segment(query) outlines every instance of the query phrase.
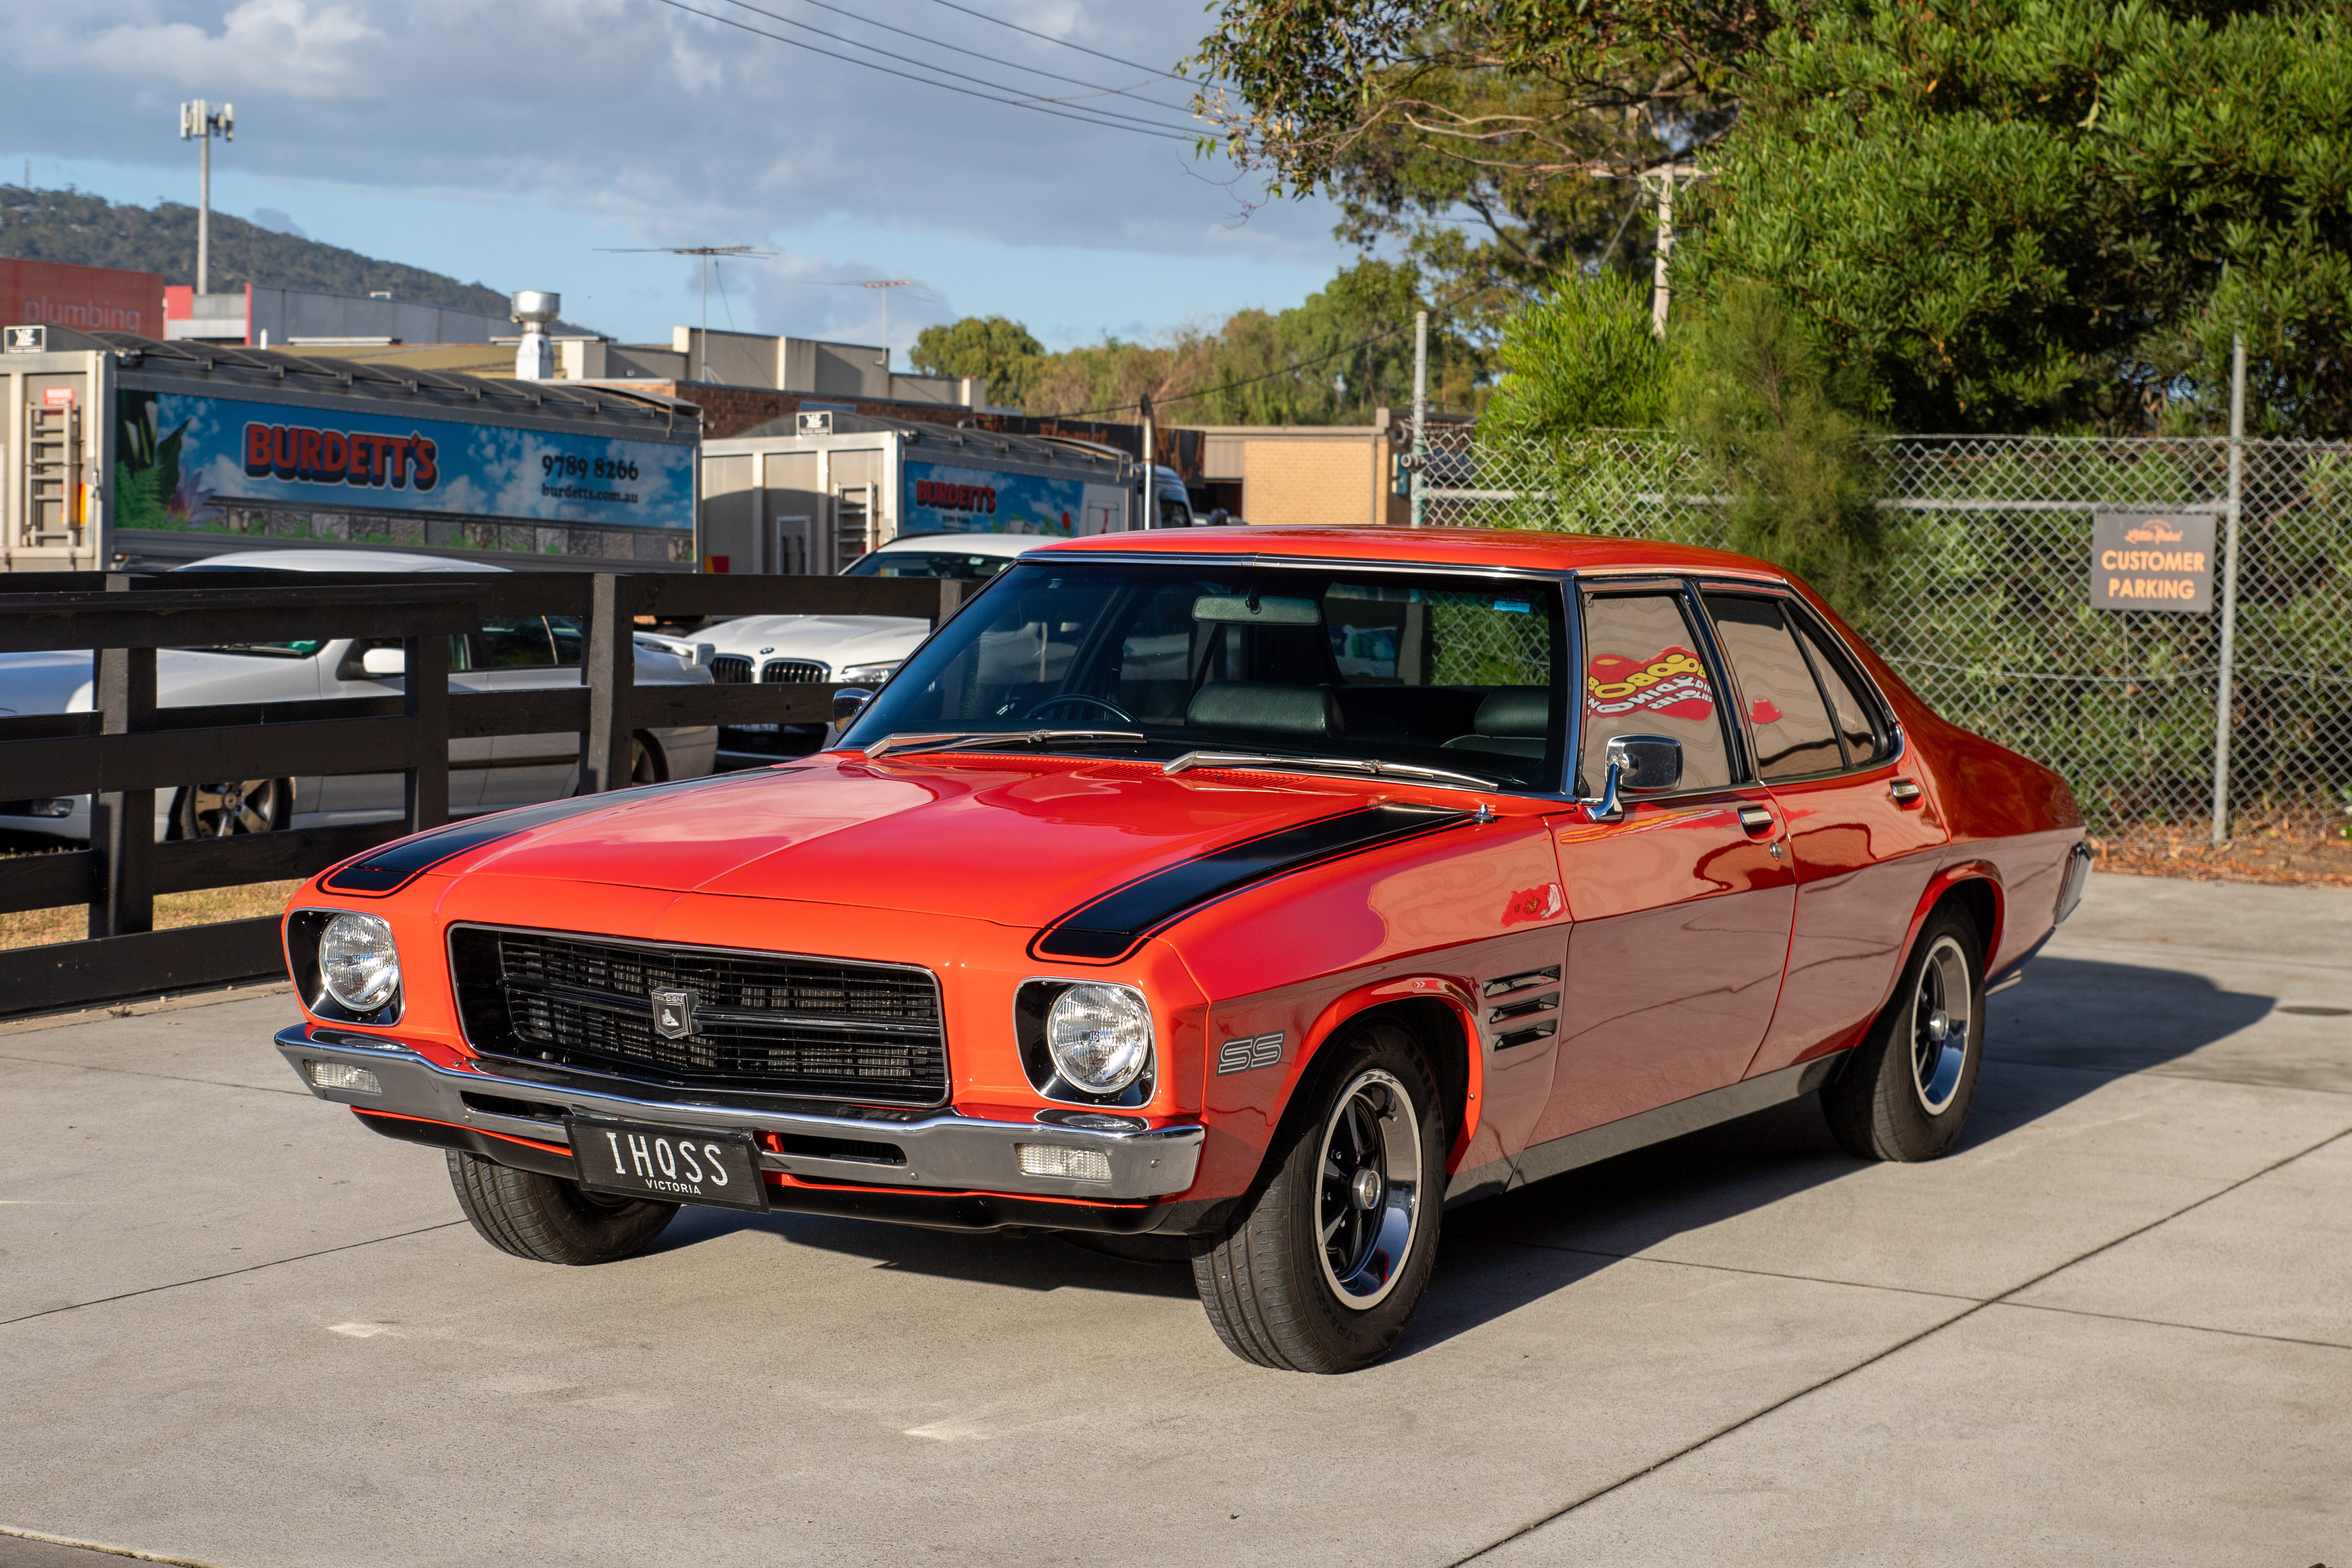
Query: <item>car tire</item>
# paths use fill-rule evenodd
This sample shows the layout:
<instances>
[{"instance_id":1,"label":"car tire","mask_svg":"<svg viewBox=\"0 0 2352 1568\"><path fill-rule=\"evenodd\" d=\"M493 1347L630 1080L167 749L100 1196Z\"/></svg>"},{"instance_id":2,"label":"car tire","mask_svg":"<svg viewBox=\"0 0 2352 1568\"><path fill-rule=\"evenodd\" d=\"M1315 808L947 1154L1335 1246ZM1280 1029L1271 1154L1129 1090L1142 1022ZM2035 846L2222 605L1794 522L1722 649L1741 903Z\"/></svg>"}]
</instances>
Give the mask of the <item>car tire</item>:
<instances>
[{"instance_id":1,"label":"car tire","mask_svg":"<svg viewBox=\"0 0 2352 1568\"><path fill-rule=\"evenodd\" d=\"M1845 1151L1863 1159L1915 1162L1938 1158L1953 1148L1963 1128L1973 1099L1982 1057L1985 1006L1980 939L1972 922L1958 911L1946 906L1924 924L1885 1011L1820 1097L1832 1132Z\"/></svg>"},{"instance_id":2,"label":"car tire","mask_svg":"<svg viewBox=\"0 0 2352 1568\"><path fill-rule=\"evenodd\" d=\"M292 814L293 782L287 779L262 779L183 786L175 794L169 836L181 840L226 837L279 831L287 826Z\"/></svg>"},{"instance_id":3,"label":"car tire","mask_svg":"<svg viewBox=\"0 0 2352 1568\"><path fill-rule=\"evenodd\" d=\"M1293 1102L1304 1114L1288 1115L1265 1178L1222 1236L1193 1257L1195 1286L1219 1337L1242 1359L1270 1368L1334 1375L1370 1365L1392 1348L1409 1322L1429 1280L1439 1239L1448 1134L1433 1074L1412 1034L1391 1022L1373 1022L1327 1047Z\"/></svg>"},{"instance_id":4,"label":"car tire","mask_svg":"<svg viewBox=\"0 0 2352 1568\"><path fill-rule=\"evenodd\" d=\"M639 1199L610 1198L587 1192L574 1182L550 1175L514 1169L472 1154L452 1151L447 1154L448 1172L461 1208L478 1233L499 1249L529 1260L574 1266L605 1263L637 1256L651 1246L677 1212L677 1205Z\"/></svg>"},{"instance_id":5,"label":"car tire","mask_svg":"<svg viewBox=\"0 0 2352 1568\"><path fill-rule=\"evenodd\" d=\"M649 737L640 733L632 735L629 779L630 786L646 785L667 781L667 769L657 744Z\"/></svg>"}]
</instances>

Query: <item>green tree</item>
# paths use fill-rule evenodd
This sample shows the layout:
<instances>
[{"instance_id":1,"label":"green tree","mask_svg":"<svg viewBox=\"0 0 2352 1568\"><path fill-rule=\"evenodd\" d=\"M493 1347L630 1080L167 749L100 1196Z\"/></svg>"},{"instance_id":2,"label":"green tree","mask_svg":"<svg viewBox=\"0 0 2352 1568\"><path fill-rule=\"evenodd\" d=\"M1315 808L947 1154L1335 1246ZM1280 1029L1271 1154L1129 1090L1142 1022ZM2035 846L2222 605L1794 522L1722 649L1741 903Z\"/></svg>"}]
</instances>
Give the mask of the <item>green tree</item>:
<instances>
[{"instance_id":1,"label":"green tree","mask_svg":"<svg viewBox=\"0 0 2352 1568\"><path fill-rule=\"evenodd\" d=\"M1776 31L1747 70L1741 120L1692 204L1700 238L1687 281L1704 295L1742 277L1769 282L1823 329L1840 361L1864 372L1874 417L1909 430L2135 430L2212 424L2232 330L2247 329L2259 363L2252 413L2258 429L2340 434L2352 417L2352 39L2336 5L2240 6L2082 0L1846 0Z\"/></svg>"},{"instance_id":2,"label":"green tree","mask_svg":"<svg viewBox=\"0 0 2352 1568\"><path fill-rule=\"evenodd\" d=\"M1675 369L1674 400L1675 425L1697 446L1728 499L1724 511L1733 549L1776 562L1809 580L1852 619L1863 619L1876 601L1885 542L1875 499L1877 488L1861 441L1864 427L1852 409L1856 388L1834 369L1812 323L1766 286L1744 278L1729 284L1683 332Z\"/></svg>"},{"instance_id":3,"label":"green tree","mask_svg":"<svg viewBox=\"0 0 2352 1568\"><path fill-rule=\"evenodd\" d=\"M1501 375L1480 424L1486 431L1524 439L1555 440L1593 428L1651 429L1666 422L1669 382L1667 351L1654 331L1647 291L1620 275L1566 278L1505 324L1496 357Z\"/></svg>"},{"instance_id":4,"label":"green tree","mask_svg":"<svg viewBox=\"0 0 2352 1568\"><path fill-rule=\"evenodd\" d=\"M1241 168L1265 173L1277 194L1327 191L1342 207L1341 236L1362 244L1400 237L1449 298L1495 317L1580 266L1643 268L1653 237L1634 172L1711 146L1731 125L1739 69L1775 21L1775 8L1754 0L1225 0L1196 60L1233 89L1203 96L1200 106Z\"/></svg>"},{"instance_id":5,"label":"green tree","mask_svg":"<svg viewBox=\"0 0 2352 1568\"><path fill-rule=\"evenodd\" d=\"M1001 316L968 317L948 324L924 327L909 353L909 362L916 371L940 375L984 378L992 402L1018 402L1026 393L1047 357L1044 346L1024 326Z\"/></svg>"}]
</instances>

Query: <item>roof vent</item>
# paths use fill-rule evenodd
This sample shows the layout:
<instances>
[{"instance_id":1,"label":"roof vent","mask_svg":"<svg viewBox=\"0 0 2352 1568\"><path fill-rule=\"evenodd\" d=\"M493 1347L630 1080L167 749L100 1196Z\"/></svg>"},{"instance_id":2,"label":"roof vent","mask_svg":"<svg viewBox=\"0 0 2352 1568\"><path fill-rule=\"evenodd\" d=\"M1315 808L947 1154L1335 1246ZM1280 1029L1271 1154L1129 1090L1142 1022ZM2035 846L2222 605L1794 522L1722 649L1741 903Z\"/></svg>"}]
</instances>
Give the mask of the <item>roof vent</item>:
<instances>
[{"instance_id":1,"label":"roof vent","mask_svg":"<svg viewBox=\"0 0 2352 1568\"><path fill-rule=\"evenodd\" d=\"M518 380L537 382L553 378L553 353L545 328L556 319L561 308L561 294L547 291L523 290L510 296L510 319L523 325L525 330L518 346L515 374Z\"/></svg>"}]
</instances>

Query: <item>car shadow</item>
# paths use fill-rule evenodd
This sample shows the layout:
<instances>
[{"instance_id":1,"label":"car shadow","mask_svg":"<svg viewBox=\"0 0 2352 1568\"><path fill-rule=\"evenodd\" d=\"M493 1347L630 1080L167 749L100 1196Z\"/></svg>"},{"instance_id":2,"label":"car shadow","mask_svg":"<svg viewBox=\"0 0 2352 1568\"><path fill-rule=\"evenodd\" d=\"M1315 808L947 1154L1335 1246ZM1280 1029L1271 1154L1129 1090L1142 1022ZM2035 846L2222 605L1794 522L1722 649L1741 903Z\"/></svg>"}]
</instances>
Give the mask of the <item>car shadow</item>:
<instances>
[{"instance_id":1,"label":"car shadow","mask_svg":"<svg viewBox=\"0 0 2352 1568\"><path fill-rule=\"evenodd\" d=\"M1816 1101L1810 1097L1591 1165L1447 1214L1444 1244L1430 1290L1397 1354L1415 1354L1545 1297L1678 1234L1716 1225L1867 1168L1834 1145ZM2275 998L2224 991L2204 977L2163 968L2044 956L2022 984L1990 999L1986 1058L1962 1149L1991 1143L2122 1076L2174 1062L2244 1029L2270 1013ZM711 1208L686 1208L662 1239L661 1250L746 1231L925 1275L1020 1290L1085 1289L1175 1299L1193 1295L1189 1267L1108 1257L1056 1237L939 1231L780 1211L763 1216Z\"/></svg>"}]
</instances>

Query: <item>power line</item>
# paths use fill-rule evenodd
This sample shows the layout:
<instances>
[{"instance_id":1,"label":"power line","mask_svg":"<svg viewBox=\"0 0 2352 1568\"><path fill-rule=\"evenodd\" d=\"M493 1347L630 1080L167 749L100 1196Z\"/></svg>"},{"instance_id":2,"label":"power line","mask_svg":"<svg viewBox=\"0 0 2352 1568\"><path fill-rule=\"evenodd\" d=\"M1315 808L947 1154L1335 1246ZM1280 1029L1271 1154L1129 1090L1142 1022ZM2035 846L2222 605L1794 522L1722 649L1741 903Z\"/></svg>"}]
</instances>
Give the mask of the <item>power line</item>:
<instances>
[{"instance_id":1,"label":"power line","mask_svg":"<svg viewBox=\"0 0 2352 1568\"><path fill-rule=\"evenodd\" d=\"M984 13L950 0L934 0L948 8L1033 37L1131 68L1151 72L1156 78L1187 82L1192 79L1175 73L1131 61L1062 39Z\"/></svg>"},{"instance_id":2,"label":"power line","mask_svg":"<svg viewBox=\"0 0 2352 1568\"><path fill-rule=\"evenodd\" d=\"M883 57L1003 91L1015 92L1021 90L1003 83L974 76L928 61L903 55L828 31L751 4L746 0L724 0L730 4L780 23L854 48L862 49ZM1157 130L1170 129L1161 122L1108 110L1089 109L1084 112L1116 120L1125 120ZM1028 107L1038 101L1033 96L1010 101ZM1078 83L1087 87L1095 84Z\"/></svg>"},{"instance_id":3,"label":"power line","mask_svg":"<svg viewBox=\"0 0 2352 1568\"><path fill-rule=\"evenodd\" d=\"M916 83L1006 106L1022 108L1085 124L1190 143L1197 140L1192 133L1150 127L1144 121L1127 126L1115 121L1136 117L1097 118L1110 111L1060 110L1021 99L1001 97L924 77L827 49L760 28L730 17L702 11L679 0L657 0L661 4L690 15L826 57ZM938 71L943 68L925 67Z\"/></svg>"},{"instance_id":4,"label":"power line","mask_svg":"<svg viewBox=\"0 0 2352 1568\"><path fill-rule=\"evenodd\" d=\"M1171 104L1141 97L1132 89L1112 88L943 42L919 32L896 26L825 0L802 0L804 4L865 23L868 26L970 57L1089 89L1105 95L1133 97L1139 102L1181 113L1191 114L1191 106ZM740 0L728 1L761 15L773 16ZM1166 73L1152 73L1156 80ZM859 43L854 47L872 47Z\"/></svg>"}]
</instances>

